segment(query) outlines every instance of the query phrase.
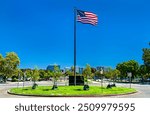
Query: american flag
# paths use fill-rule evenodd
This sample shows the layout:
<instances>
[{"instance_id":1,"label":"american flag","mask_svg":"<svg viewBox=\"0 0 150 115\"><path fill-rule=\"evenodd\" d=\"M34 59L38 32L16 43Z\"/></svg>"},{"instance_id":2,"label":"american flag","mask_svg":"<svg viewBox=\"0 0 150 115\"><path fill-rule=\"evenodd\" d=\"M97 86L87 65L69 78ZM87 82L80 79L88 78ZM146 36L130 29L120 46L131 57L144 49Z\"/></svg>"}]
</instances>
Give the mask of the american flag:
<instances>
[{"instance_id":1,"label":"american flag","mask_svg":"<svg viewBox=\"0 0 150 115\"><path fill-rule=\"evenodd\" d=\"M81 11L82 10L77 10L77 21L85 24L89 24L96 25L98 23L98 19L97 15L91 12Z\"/></svg>"}]
</instances>

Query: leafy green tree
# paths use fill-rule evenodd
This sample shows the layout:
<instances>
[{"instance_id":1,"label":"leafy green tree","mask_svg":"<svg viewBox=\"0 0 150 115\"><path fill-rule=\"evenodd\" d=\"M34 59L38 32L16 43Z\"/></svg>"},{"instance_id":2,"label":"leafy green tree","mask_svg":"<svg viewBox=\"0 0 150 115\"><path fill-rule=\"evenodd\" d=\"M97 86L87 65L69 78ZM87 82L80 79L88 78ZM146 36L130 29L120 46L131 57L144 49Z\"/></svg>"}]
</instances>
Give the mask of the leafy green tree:
<instances>
[{"instance_id":1,"label":"leafy green tree","mask_svg":"<svg viewBox=\"0 0 150 115\"><path fill-rule=\"evenodd\" d=\"M142 76L142 80L147 80L145 79L150 78L150 48L143 48L143 52L142 59L144 61L144 65L141 65L139 71L140 75ZM150 46L150 43L149 44Z\"/></svg>"},{"instance_id":2,"label":"leafy green tree","mask_svg":"<svg viewBox=\"0 0 150 115\"><path fill-rule=\"evenodd\" d=\"M144 65L140 65L138 72L139 75L142 76L144 76L147 72L148 74L148 70L146 66Z\"/></svg>"},{"instance_id":3,"label":"leafy green tree","mask_svg":"<svg viewBox=\"0 0 150 115\"><path fill-rule=\"evenodd\" d=\"M52 75L53 79L53 86L52 90L58 89L57 88L57 81L60 76L62 76L62 73L57 65L54 65L54 70L51 75Z\"/></svg>"},{"instance_id":4,"label":"leafy green tree","mask_svg":"<svg viewBox=\"0 0 150 115\"><path fill-rule=\"evenodd\" d=\"M106 73L105 71L105 76L110 79L113 80L114 84L116 80L116 78L120 75L120 71L116 69L109 68L107 71Z\"/></svg>"},{"instance_id":5,"label":"leafy green tree","mask_svg":"<svg viewBox=\"0 0 150 115\"><path fill-rule=\"evenodd\" d=\"M150 78L150 73L145 73L147 74L143 75L142 79L143 78L144 81L145 79L147 81L148 78Z\"/></svg>"},{"instance_id":6,"label":"leafy green tree","mask_svg":"<svg viewBox=\"0 0 150 115\"><path fill-rule=\"evenodd\" d=\"M3 72L4 66L4 59L2 55L0 53L0 76L2 76L4 71Z\"/></svg>"},{"instance_id":7,"label":"leafy green tree","mask_svg":"<svg viewBox=\"0 0 150 115\"><path fill-rule=\"evenodd\" d=\"M94 75L96 72L96 68L92 67L91 66L91 71Z\"/></svg>"},{"instance_id":8,"label":"leafy green tree","mask_svg":"<svg viewBox=\"0 0 150 115\"><path fill-rule=\"evenodd\" d=\"M108 69L107 67L107 70L104 75L106 78L111 79L113 78L113 69L109 67Z\"/></svg>"},{"instance_id":9,"label":"leafy green tree","mask_svg":"<svg viewBox=\"0 0 150 115\"><path fill-rule=\"evenodd\" d=\"M47 77L47 72L44 70L40 69L39 72L40 80L45 80Z\"/></svg>"},{"instance_id":10,"label":"leafy green tree","mask_svg":"<svg viewBox=\"0 0 150 115\"><path fill-rule=\"evenodd\" d=\"M36 88L38 85L37 86L36 81L38 81L40 76L39 77L39 72L37 67L36 66L32 73L32 78L33 84L32 89L36 89Z\"/></svg>"},{"instance_id":11,"label":"leafy green tree","mask_svg":"<svg viewBox=\"0 0 150 115\"><path fill-rule=\"evenodd\" d=\"M39 77L39 72L37 66L33 71L32 76L32 80L35 84L36 82L37 80L38 82L40 75Z\"/></svg>"},{"instance_id":12,"label":"leafy green tree","mask_svg":"<svg viewBox=\"0 0 150 115\"><path fill-rule=\"evenodd\" d=\"M117 79L115 78L118 78L120 75L120 71L116 69L114 70L113 71L113 81Z\"/></svg>"},{"instance_id":13,"label":"leafy green tree","mask_svg":"<svg viewBox=\"0 0 150 115\"><path fill-rule=\"evenodd\" d=\"M23 73L25 73L28 80L29 78L31 81L33 73L33 70L30 69L26 69Z\"/></svg>"},{"instance_id":14,"label":"leafy green tree","mask_svg":"<svg viewBox=\"0 0 150 115\"><path fill-rule=\"evenodd\" d=\"M150 49L148 48L144 48L143 50L143 54L142 59L144 62L145 66L147 66L150 71Z\"/></svg>"},{"instance_id":15,"label":"leafy green tree","mask_svg":"<svg viewBox=\"0 0 150 115\"><path fill-rule=\"evenodd\" d=\"M48 79L49 80L52 76L53 72L49 70L47 70L46 73L46 79Z\"/></svg>"},{"instance_id":16,"label":"leafy green tree","mask_svg":"<svg viewBox=\"0 0 150 115\"><path fill-rule=\"evenodd\" d=\"M64 73L65 75L66 76L74 76L74 72L70 70L68 70Z\"/></svg>"},{"instance_id":17,"label":"leafy green tree","mask_svg":"<svg viewBox=\"0 0 150 115\"><path fill-rule=\"evenodd\" d=\"M39 70L40 81L41 80L49 80L52 75L52 71L48 70Z\"/></svg>"},{"instance_id":18,"label":"leafy green tree","mask_svg":"<svg viewBox=\"0 0 150 115\"><path fill-rule=\"evenodd\" d=\"M21 78L19 77L23 76L23 71L22 73L21 69L18 68L14 71L14 75L12 77L12 82L17 82L18 80L18 83Z\"/></svg>"},{"instance_id":19,"label":"leafy green tree","mask_svg":"<svg viewBox=\"0 0 150 115\"><path fill-rule=\"evenodd\" d=\"M118 68L116 69L120 71L120 77L121 81L125 76L126 79L127 75L127 69L125 68L127 68L125 64L125 62L117 64L116 68Z\"/></svg>"},{"instance_id":20,"label":"leafy green tree","mask_svg":"<svg viewBox=\"0 0 150 115\"><path fill-rule=\"evenodd\" d=\"M0 71L2 72L0 72L3 77L4 75L5 80L6 79L10 77L15 76L17 69L18 65L19 67L20 61L20 60L18 56L15 52L11 52L7 53L5 58L3 58L1 54L0 59Z\"/></svg>"},{"instance_id":21,"label":"leafy green tree","mask_svg":"<svg viewBox=\"0 0 150 115\"><path fill-rule=\"evenodd\" d=\"M138 72L141 77L141 79L142 81L147 79L150 78L150 74L149 70L146 65L141 65Z\"/></svg>"},{"instance_id":22,"label":"leafy green tree","mask_svg":"<svg viewBox=\"0 0 150 115\"><path fill-rule=\"evenodd\" d=\"M84 68L82 75L83 73L85 85L84 86L84 90L88 90L89 88L88 83L88 79L92 77L93 77L93 76L90 65L88 64L87 63L85 70Z\"/></svg>"},{"instance_id":23,"label":"leafy green tree","mask_svg":"<svg viewBox=\"0 0 150 115\"><path fill-rule=\"evenodd\" d=\"M133 78L134 79L138 74L139 65L138 62L137 62L134 60L129 60L131 61L124 62L117 65L116 68L120 71L121 75L127 77L127 73L130 72L132 73L131 82Z\"/></svg>"}]
</instances>

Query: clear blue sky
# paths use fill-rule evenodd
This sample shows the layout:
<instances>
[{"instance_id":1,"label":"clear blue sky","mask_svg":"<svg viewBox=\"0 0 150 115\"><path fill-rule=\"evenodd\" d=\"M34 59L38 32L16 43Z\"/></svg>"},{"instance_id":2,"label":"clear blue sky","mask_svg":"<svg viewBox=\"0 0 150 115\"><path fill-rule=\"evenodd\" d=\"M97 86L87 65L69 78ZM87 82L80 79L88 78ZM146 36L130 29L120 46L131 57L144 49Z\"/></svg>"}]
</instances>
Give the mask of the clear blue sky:
<instances>
[{"instance_id":1,"label":"clear blue sky","mask_svg":"<svg viewBox=\"0 0 150 115\"><path fill-rule=\"evenodd\" d=\"M46 68L48 64L60 64L62 67L67 66L73 66L73 32L74 30L73 25L74 19L73 8L76 7L81 10L90 11L96 13L99 21L97 26L85 25L77 22L77 65L81 66L85 66L86 63L88 63L92 66L110 66L115 67L119 63L123 61L127 61L133 59L137 61L141 64L143 63L142 58L142 48L149 47L148 44L150 36L150 6L149 8L150 0L0 0L0 53L4 55L7 52L13 51L17 53L21 61L20 68L34 68L35 65L41 68Z\"/></svg>"}]
</instances>

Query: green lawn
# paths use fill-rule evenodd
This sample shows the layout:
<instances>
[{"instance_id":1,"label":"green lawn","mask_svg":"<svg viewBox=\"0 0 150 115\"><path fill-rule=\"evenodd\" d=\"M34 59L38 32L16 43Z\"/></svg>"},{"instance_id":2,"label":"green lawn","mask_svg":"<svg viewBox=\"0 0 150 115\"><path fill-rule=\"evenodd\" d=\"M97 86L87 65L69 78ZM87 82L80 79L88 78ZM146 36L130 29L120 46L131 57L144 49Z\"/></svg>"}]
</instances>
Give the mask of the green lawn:
<instances>
[{"instance_id":1,"label":"green lawn","mask_svg":"<svg viewBox=\"0 0 150 115\"><path fill-rule=\"evenodd\" d=\"M96 96L107 95L124 94L134 92L136 92L136 90L132 88L118 87L114 87L110 89L104 88L102 89L101 87L97 86L90 86L90 90L86 91L83 90L83 86L59 86L57 90L51 90L52 87L50 86L38 86L36 90L31 89L31 87L20 88L16 88L10 89L10 91L11 93L33 95L50 96Z\"/></svg>"}]
</instances>

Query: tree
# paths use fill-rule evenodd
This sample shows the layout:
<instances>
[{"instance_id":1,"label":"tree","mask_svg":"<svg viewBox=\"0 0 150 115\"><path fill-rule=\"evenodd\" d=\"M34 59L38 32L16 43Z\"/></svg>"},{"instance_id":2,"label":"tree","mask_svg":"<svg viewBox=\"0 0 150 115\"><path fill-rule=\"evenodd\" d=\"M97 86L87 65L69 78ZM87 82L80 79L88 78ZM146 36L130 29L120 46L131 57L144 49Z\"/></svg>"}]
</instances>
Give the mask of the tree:
<instances>
[{"instance_id":1,"label":"tree","mask_svg":"<svg viewBox=\"0 0 150 115\"><path fill-rule=\"evenodd\" d=\"M145 66L147 66L149 70L150 68L150 49L148 48L144 48L143 50L143 54L142 59L144 62Z\"/></svg>"},{"instance_id":2,"label":"tree","mask_svg":"<svg viewBox=\"0 0 150 115\"><path fill-rule=\"evenodd\" d=\"M53 82L54 83L52 89L53 90L57 89L58 88L57 85L57 81L60 76L62 76L62 72L60 70L57 65L54 65L54 71L52 72Z\"/></svg>"},{"instance_id":3,"label":"tree","mask_svg":"<svg viewBox=\"0 0 150 115\"><path fill-rule=\"evenodd\" d=\"M48 79L47 71L40 69L39 72L40 80L43 80Z\"/></svg>"},{"instance_id":4,"label":"tree","mask_svg":"<svg viewBox=\"0 0 150 115\"><path fill-rule=\"evenodd\" d=\"M131 82L132 80L132 79L136 77L138 74L139 65L138 62L137 62L134 60L129 60L129 61L121 63L116 66L116 68L120 71L121 75L127 77L127 73L130 72L132 73Z\"/></svg>"},{"instance_id":5,"label":"tree","mask_svg":"<svg viewBox=\"0 0 150 115\"><path fill-rule=\"evenodd\" d=\"M37 66L33 71L32 78L32 80L34 83L39 80L39 76L40 78L39 73Z\"/></svg>"},{"instance_id":6,"label":"tree","mask_svg":"<svg viewBox=\"0 0 150 115\"><path fill-rule=\"evenodd\" d=\"M107 67L107 70L104 75L106 78L111 79L113 78L113 69L109 67L108 69Z\"/></svg>"},{"instance_id":7,"label":"tree","mask_svg":"<svg viewBox=\"0 0 150 115\"><path fill-rule=\"evenodd\" d=\"M19 67L20 61L20 60L18 56L15 52L11 52L7 53L5 58L2 57L2 55L0 55L0 73L4 78L5 79L6 79L15 75L17 70L18 65Z\"/></svg>"},{"instance_id":8,"label":"tree","mask_svg":"<svg viewBox=\"0 0 150 115\"><path fill-rule=\"evenodd\" d=\"M142 76L143 76L147 73L148 73L147 67L144 65L140 65L138 72L139 75Z\"/></svg>"},{"instance_id":9,"label":"tree","mask_svg":"<svg viewBox=\"0 0 150 115\"><path fill-rule=\"evenodd\" d=\"M26 74L27 79L31 80L32 79L33 71L31 69L27 69L23 72Z\"/></svg>"},{"instance_id":10,"label":"tree","mask_svg":"<svg viewBox=\"0 0 150 115\"><path fill-rule=\"evenodd\" d=\"M52 77L52 71L48 70L46 70L46 74L45 75L46 79L48 79L49 81L50 77Z\"/></svg>"},{"instance_id":11,"label":"tree","mask_svg":"<svg viewBox=\"0 0 150 115\"><path fill-rule=\"evenodd\" d=\"M68 69L65 73L66 76L73 76L73 72L72 72L69 70Z\"/></svg>"},{"instance_id":12,"label":"tree","mask_svg":"<svg viewBox=\"0 0 150 115\"><path fill-rule=\"evenodd\" d=\"M96 68L92 67L91 66L91 71L94 75L96 72Z\"/></svg>"},{"instance_id":13,"label":"tree","mask_svg":"<svg viewBox=\"0 0 150 115\"><path fill-rule=\"evenodd\" d=\"M85 69L83 71L84 80L85 84L84 86L84 90L88 90L89 89L88 82L88 78L91 78L93 76L90 65L88 64L87 64Z\"/></svg>"},{"instance_id":14,"label":"tree","mask_svg":"<svg viewBox=\"0 0 150 115\"><path fill-rule=\"evenodd\" d=\"M141 65L138 71L138 72L141 77L141 79L142 81L147 79L150 78L150 73L146 65Z\"/></svg>"},{"instance_id":15,"label":"tree","mask_svg":"<svg viewBox=\"0 0 150 115\"><path fill-rule=\"evenodd\" d=\"M39 74L38 68L36 66L34 70L33 70L31 74L32 74L32 78L33 84L32 89L36 89L36 88L38 85L37 86L36 81L38 81L40 77Z\"/></svg>"},{"instance_id":16,"label":"tree","mask_svg":"<svg viewBox=\"0 0 150 115\"><path fill-rule=\"evenodd\" d=\"M23 71L21 69L17 68L16 72L16 76L13 78L12 76L12 81L18 81L17 87L19 87L19 83L21 79L21 76L23 76ZM23 85L24 85L24 84L23 83Z\"/></svg>"},{"instance_id":17,"label":"tree","mask_svg":"<svg viewBox=\"0 0 150 115\"><path fill-rule=\"evenodd\" d=\"M120 71L120 77L121 81L125 76L126 79L127 75L127 72L126 67L124 63L125 62L117 64L116 68L118 68L116 69Z\"/></svg>"},{"instance_id":18,"label":"tree","mask_svg":"<svg viewBox=\"0 0 150 115\"><path fill-rule=\"evenodd\" d=\"M0 53L0 78L1 78L4 83L6 80L4 77L4 58Z\"/></svg>"},{"instance_id":19,"label":"tree","mask_svg":"<svg viewBox=\"0 0 150 115\"><path fill-rule=\"evenodd\" d=\"M3 71L4 67L3 69L4 65L4 59L2 55L0 53L0 76L3 75Z\"/></svg>"},{"instance_id":20,"label":"tree","mask_svg":"<svg viewBox=\"0 0 150 115\"><path fill-rule=\"evenodd\" d=\"M107 72L105 74L106 77L114 81L112 82L114 83L116 79L120 74L120 71L116 69L109 68Z\"/></svg>"},{"instance_id":21,"label":"tree","mask_svg":"<svg viewBox=\"0 0 150 115\"><path fill-rule=\"evenodd\" d=\"M97 70L95 73L95 75L101 79L102 79L102 78L104 75L104 73L101 73L101 70Z\"/></svg>"},{"instance_id":22,"label":"tree","mask_svg":"<svg viewBox=\"0 0 150 115\"><path fill-rule=\"evenodd\" d=\"M21 69L18 68L14 71L14 75L12 77L12 82L17 82L18 81L19 82L20 77L23 76L23 71L22 73Z\"/></svg>"},{"instance_id":23,"label":"tree","mask_svg":"<svg viewBox=\"0 0 150 115\"><path fill-rule=\"evenodd\" d=\"M150 48L144 48L143 50L143 54L142 58L144 62L145 67L144 68L140 68L143 69L144 74L143 77L145 79L150 78Z\"/></svg>"},{"instance_id":24,"label":"tree","mask_svg":"<svg viewBox=\"0 0 150 115\"><path fill-rule=\"evenodd\" d=\"M117 79L116 78L120 76L120 71L116 69L114 70L113 71L113 81Z\"/></svg>"}]
</instances>

